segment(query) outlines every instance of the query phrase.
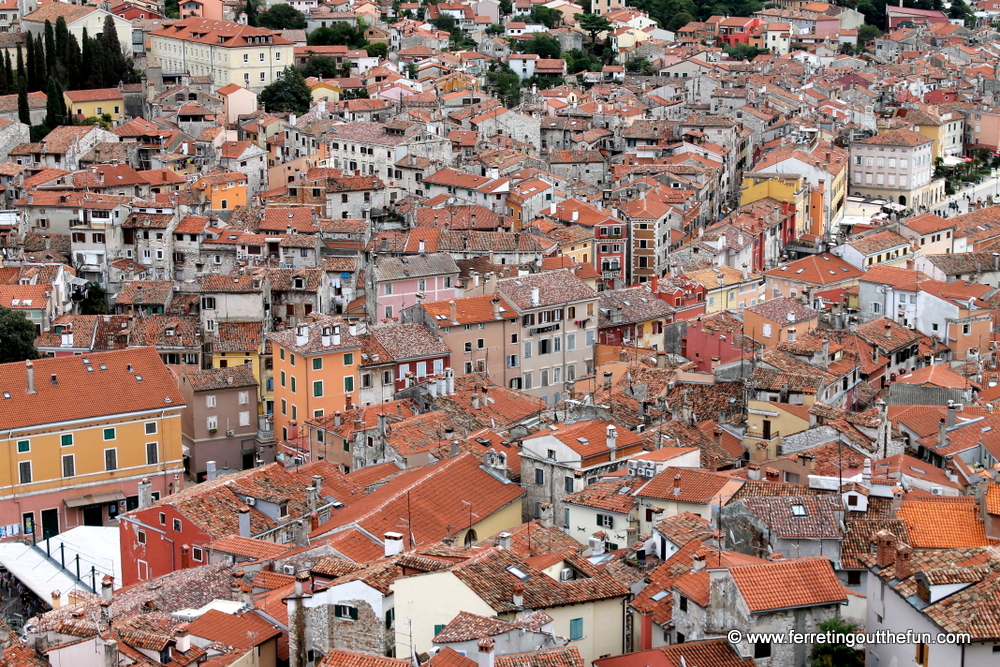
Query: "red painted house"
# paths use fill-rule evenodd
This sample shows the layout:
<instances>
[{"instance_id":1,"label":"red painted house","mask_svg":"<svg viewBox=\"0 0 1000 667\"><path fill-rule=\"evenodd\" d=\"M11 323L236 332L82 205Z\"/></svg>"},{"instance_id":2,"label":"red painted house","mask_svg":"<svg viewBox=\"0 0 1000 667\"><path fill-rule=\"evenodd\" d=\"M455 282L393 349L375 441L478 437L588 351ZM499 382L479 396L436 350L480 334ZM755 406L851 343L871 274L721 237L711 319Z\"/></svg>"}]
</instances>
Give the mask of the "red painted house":
<instances>
[{"instance_id":1,"label":"red painted house","mask_svg":"<svg viewBox=\"0 0 1000 667\"><path fill-rule=\"evenodd\" d=\"M236 535L255 537L279 544L295 541L294 527L299 518L307 518L306 528L310 528L309 515L316 514L317 523L327 519L334 499L345 502L351 486L331 477L329 466L323 468L324 478L308 478L307 466L293 474L278 463L222 476L171 495L148 507L140 508L119 516L120 544L123 567L122 578L124 586L154 578L175 570L207 564L207 545L220 538ZM310 480L320 482L320 491L312 491Z\"/></svg>"},{"instance_id":2,"label":"red painted house","mask_svg":"<svg viewBox=\"0 0 1000 667\"><path fill-rule=\"evenodd\" d=\"M652 280L652 291L654 295L663 300L674 309L674 320L689 320L701 316L706 312L707 290L702 284L682 276L668 275L661 278L655 276Z\"/></svg>"},{"instance_id":3,"label":"red painted house","mask_svg":"<svg viewBox=\"0 0 1000 667\"><path fill-rule=\"evenodd\" d=\"M737 360L750 351L752 342L744 337L742 322L726 312L721 312L688 321L685 334L682 340L681 355L696 363L696 371L710 373L717 366Z\"/></svg>"},{"instance_id":4,"label":"red painted house","mask_svg":"<svg viewBox=\"0 0 1000 667\"><path fill-rule=\"evenodd\" d=\"M371 327L368 332L380 349L379 355L382 361L391 360L395 363L394 374L396 389L401 390L432 377L443 374L445 369L450 367L450 348L423 323L406 323L390 322Z\"/></svg>"}]
</instances>

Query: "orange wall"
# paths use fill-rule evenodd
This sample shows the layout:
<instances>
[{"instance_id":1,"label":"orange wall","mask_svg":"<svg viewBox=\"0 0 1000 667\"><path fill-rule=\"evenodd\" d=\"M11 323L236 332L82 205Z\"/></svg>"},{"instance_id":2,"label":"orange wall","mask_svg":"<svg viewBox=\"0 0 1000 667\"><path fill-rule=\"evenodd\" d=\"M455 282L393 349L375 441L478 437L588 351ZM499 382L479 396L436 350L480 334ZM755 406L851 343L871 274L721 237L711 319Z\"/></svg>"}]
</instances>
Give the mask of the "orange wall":
<instances>
[{"instance_id":1,"label":"orange wall","mask_svg":"<svg viewBox=\"0 0 1000 667\"><path fill-rule=\"evenodd\" d=\"M359 387L358 382L357 365L360 361L360 348L349 350L339 350L322 354L303 356L277 346L273 356L274 372L274 421L276 437L286 439L292 434L283 432L294 418L301 431L304 420L320 415L318 411L325 415L345 408L346 402L345 379L350 376L353 385L352 398L356 400ZM322 396L314 396L314 382L322 382ZM314 368L314 360L319 360L321 368Z\"/></svg>"}]
</instances>

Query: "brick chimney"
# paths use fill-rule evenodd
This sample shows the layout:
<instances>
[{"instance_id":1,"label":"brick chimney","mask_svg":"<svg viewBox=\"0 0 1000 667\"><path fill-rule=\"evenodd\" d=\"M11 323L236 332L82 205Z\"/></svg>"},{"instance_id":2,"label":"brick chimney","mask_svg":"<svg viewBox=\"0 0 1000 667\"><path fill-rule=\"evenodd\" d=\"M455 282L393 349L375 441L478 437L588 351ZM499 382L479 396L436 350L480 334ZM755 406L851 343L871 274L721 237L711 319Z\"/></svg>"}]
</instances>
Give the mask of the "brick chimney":
<instances>
[{"instance_id":1,"label":"brick chimney","mask_svg":"<svg viewBox=\"0 0 1000 667\"><path fill-rule=\"evenodd\" d=\"M180 569L188 569L190 566L190 547L186 544L181 546Z\"/></svg>"},{"instance_id":2,"label":"brick chimney","mask_svg":"<svg viewBox=\"0 0 1000 667\"><path fill-rule=\"evenodd\" d=\"M894 564L896 553L895 545L896 541L895 537L890 531L882 530L875 535L876 549L876 564L879 568L883 569Z\"/></svg>"},{"instance_id":3,"label":"brick chimney","mask_svg":"<svg viewBox=\"0 0 1000 667\"><path fill-rule=\"evenodd\" d=\"M512 603L517 607L522 608L524 603L524 592L525 588L523 583L518 582L513 585L512 590Z\"/></svg>"},{"instance_id":4,"label":"brick chimney","mask_svg":"<svg viewBox=\"0 0 1000 667\"><path fill-rule=\"evenodd\" d=\"M673 479L673 495L676 497L680 495L681 491L681 487L680 482L681 478L679 474L676 474Z\"/></svg>"},{"instance_id":5,"label":"brick chimney","mask_svg":"<svg viewBox=\"0 0 1000 667\"><path fill-rule=\"evenodd\" d=\"M905 543L901 542L896 546L895 557L895 578L901 580L909 577L913 574L912 569L912 550L910 546Z\"/></svg>"}]
</instances>

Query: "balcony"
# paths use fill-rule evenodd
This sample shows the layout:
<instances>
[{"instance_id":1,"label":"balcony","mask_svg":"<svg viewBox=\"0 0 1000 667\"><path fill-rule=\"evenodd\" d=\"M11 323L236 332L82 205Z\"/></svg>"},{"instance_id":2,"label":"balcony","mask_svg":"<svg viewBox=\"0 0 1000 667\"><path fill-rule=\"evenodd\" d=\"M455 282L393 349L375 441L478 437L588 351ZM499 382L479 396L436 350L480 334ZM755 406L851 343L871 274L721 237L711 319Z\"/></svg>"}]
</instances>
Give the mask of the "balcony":
<instances>
[{"instance_id":1,"label":"balcony","mask_svg":"<svg viewBox=\"0 0 1000 667\"><path fill-rule=\"evenodd\" d=\"M779 432L775 430L770 430L766 432L764 430L752 429L747 429L745 438L758 439L758 440L771 441L781 437Z\"/></svg>"}]
</instances>

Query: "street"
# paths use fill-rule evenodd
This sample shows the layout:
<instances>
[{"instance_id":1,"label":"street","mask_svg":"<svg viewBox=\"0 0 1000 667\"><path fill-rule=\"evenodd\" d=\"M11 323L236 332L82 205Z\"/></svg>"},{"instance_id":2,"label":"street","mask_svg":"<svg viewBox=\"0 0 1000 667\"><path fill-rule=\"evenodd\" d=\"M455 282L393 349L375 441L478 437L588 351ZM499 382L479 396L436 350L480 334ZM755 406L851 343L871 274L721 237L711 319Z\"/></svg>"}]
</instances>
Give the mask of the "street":
<instances>
[{"instance_id":1,"label":"street","mask_svg":"<svg viewBox=\"0 0 1000 667\"><path fill-rule=\"evenodd\" d=\"M946 198L939 203L934 211L938 215L944 217L955 214L968 212L970 203L966 196L971 197L971 203L980 198L985 202L988 196L992 196L996 202L1000 191L1000 176L986 178L982 183L960 190L956 194ZM961 206L958 212L949 208L950 202L956 202Z\"/></svg>"}]
</instances>

